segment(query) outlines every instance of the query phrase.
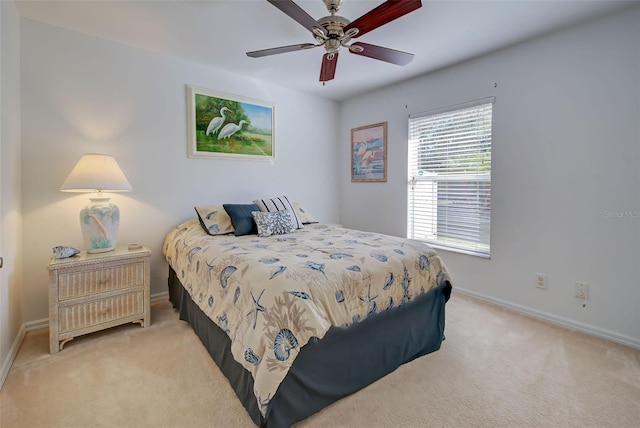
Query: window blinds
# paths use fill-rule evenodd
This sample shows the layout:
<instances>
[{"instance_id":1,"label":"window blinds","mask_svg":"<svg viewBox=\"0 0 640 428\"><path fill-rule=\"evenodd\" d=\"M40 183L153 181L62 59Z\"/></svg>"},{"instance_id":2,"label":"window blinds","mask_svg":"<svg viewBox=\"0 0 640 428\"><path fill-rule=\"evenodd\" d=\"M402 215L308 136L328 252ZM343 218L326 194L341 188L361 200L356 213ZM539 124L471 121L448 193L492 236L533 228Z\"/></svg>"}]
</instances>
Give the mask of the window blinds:
<instances>
[{"instance_id":1,"label":"window blinds","mask_svg":"<svg viewBox=\"0 0 640 428\"><path fill-rule=\"evenodd\" d=\"M408 238L425 241L440 248L486 257L490 255L491 170L492 110L494 98L492 97L452 107L409 116L408 201Z\"/></svg>"}]
</instances>

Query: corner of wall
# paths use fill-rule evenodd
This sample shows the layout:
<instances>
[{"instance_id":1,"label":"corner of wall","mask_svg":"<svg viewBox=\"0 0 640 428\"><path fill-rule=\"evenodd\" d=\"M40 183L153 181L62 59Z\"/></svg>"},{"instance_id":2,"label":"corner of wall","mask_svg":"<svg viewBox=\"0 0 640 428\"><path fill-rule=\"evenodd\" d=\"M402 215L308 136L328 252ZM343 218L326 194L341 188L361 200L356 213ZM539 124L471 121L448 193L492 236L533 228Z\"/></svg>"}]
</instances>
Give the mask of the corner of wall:
<instances>
[{"instance_id":1,"label":"corner of wall","mask_svg":"<svg viewBox=\"0 0 640 428\"><path fill-rule=\"evenodd\" d=\"M0 391L3 387L6 379L19 350L22 343L24 339L26 332L24 324L20 329L6 357L2 363L0 367Z\"/></svg>"},{"instance_id":2,"label":"corner of wall","mask_svg":"<svg viewBox=\"0 0 640 428\"><path fill-rule=\"evenodd\" d=\"M5 261L0 276L0 388L1 388L20 346L25 333L23 305L22 232L22 196L21 177L22 173L21 128L20 25L20 17L13 1L2 1L0 5L0 68L0 138L2 142L0 149L0 229L1 255Z\"/></svg>"}]
</instances>

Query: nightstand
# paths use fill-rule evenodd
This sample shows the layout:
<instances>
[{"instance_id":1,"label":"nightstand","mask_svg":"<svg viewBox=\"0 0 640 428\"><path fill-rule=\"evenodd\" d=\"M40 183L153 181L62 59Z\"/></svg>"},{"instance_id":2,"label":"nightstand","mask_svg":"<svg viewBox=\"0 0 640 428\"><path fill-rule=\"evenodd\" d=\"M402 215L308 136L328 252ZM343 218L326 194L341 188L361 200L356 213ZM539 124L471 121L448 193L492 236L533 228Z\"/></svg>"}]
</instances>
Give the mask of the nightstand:
<instances>
[{"instance_id":1,"label":"nightstand","mask_svg":"<svg viewBox=\"0 0 640 428\"><path fill-rule=\"evenodd\" d=\"M150 326L150 251L145 245L130 249L126 246L118 247L114 251L87 254L85 250L73 257L62 259L52 258L47 266L49 273L49 325L50 353L61 351L65 343L79 336L130 322L139 323L144 327Z\"/></svg>"}]
</instances>

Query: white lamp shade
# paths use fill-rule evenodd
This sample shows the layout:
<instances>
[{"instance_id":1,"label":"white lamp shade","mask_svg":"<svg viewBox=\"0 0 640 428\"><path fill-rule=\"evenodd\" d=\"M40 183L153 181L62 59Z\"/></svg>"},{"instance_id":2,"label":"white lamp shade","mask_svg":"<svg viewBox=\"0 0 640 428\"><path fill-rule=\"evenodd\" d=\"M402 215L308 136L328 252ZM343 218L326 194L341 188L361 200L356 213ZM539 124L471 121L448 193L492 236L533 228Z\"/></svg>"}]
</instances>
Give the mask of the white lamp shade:
<instances>
[{"instance_id":1,"label":"white lamp shade","mask_svg":"<svg viewBox=\"0 0 640 428\"><path fill-rule=\"evenodd\" d=\"M84 154L74 167L62 186L60 190L66 192L99 192L98 198L91 198L91 203L81 210L80 217L81 230L88 254L115 250L120 218L120 210L115 204L109 202L109 198L103 196L103 192L122 192L131 191L132 187L114 158L108 155L98 154Z\"/></svg>"},{"instance_id":2,"label":"white lamp shade","mask_svg":"<svg viewBox=\"0 0 640 428\"><path fill-rule=\"evenodd\" d=\"M125 176L114 157L102 154L84 154L74 167L69 175L64 182L60 190L66 192L93 192L97 191L112 192L123 192L132 191L132 187Z\"/></svg>"}]
</instances>

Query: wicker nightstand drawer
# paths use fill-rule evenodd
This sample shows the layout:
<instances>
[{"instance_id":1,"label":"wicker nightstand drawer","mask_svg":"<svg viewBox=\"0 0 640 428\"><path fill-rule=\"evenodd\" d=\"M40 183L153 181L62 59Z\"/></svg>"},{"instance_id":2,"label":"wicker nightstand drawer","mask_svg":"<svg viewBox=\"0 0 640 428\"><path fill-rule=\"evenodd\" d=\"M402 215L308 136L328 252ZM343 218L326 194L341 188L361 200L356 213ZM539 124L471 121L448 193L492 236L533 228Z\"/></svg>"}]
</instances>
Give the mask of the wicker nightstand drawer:
<instances>
[{"instance_id":1,"label":"wicker nightstand drawer","mask_svg":"<svg viewBox=\"0 0 640 428\"><path fill-rule=\"evenodd\" d=\"M60 274L58 279L59 301L116 290L129 288L135 286L143 286L145 277L144 272L144 262L129 264L125 262L121 265L116 265L112 267L103 269L96 269L92 265L74 272Z\"/></svg>"},{"instance_id":2,"label":"wicker nightstand drawer","mask_svg":"<svg viewBox=\"0 0 640 428\"><path fill-rule=\"evenodd\" d=\"M150 326L150 252L146 246L130 250L126 247L120 247L106 253L88 254L83 251L79 255L66 259L51 259L48 265L49 273L49 333L51 353L59 352L66 342L78 336L131 322L139 323L144 327Z\"/></svg>"},{"instance_id":3,"label":"wicker nightstand drawer","mask_svg":"<svg viewBox=\"0 0 640 428\"><path fill-rule=\"evenodd\" d=\"M61 335L67 332L72 331L79 330L134 316L140 318L144 316L144 292L142 291L132 293L128 293L66 306L59 308L58 325L58 330Z\"/></svg>"}]
</instances>

